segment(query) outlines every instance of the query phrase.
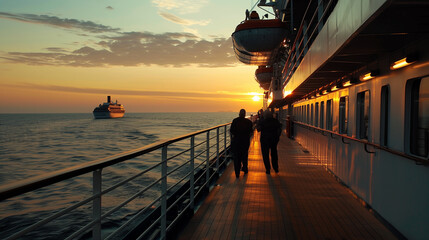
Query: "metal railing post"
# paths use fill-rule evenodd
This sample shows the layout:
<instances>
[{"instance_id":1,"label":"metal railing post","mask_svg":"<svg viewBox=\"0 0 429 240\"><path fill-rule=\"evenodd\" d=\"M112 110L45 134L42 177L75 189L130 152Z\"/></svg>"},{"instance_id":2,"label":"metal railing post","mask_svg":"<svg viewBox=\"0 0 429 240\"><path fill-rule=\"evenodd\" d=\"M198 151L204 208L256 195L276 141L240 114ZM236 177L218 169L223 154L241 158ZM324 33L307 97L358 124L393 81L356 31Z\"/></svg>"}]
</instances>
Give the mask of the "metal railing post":
<instances>
[{"instance_id":1,"label":"metal railing post","mask_svg":"<svg viewBox=\"0 0 429 240\"><path fill-rule=\"evenodd\" d=\"M206 139L206 185L207 189L209 189L209 185L210 171L210 131L207 131L206 136L207 136Z\"/></svg>"},{"instance_id":2,"label":"metal railing post","mask_svg":"<svg viewBox=\"0 0 429 240\"><path fill-rule=\"evenodd\" d=\"M227 127L225 124L224 129L224 153L226 158L226 150L227 146L226 148L227 142Z\"/></svg>"},{"instance_id":3,"label":"metal railing post","mask_svg":"<svg viewBox=\"0 0 429 240\"><path fill-rule=\"evenodd\" d=\"M167 149L168 145L166 145L162 147L162 153L161 178L162 178L161 185L161 235L161 239L166 239L167 217Z\"/></svg>"},{"instance_id":4,"label":"metal railing post","mask_svg":"<svg viewBox=\"0 0 429 240\"><path fill-rule=\"evenodd\" d=\"M194 190L195 190L194 181L194 163L195 145L195 138L196 137L192 136L190 142L191 147L190 148L190 207L193 211L194 209L194 199L195 195Z\"/></svg>"},{"instance_id":5,"label":"metal railing post","mask_svg":"<svg viewBox=\"0 0 429 240\"><path fill-rule=\"evenodd\" d=\"M216 170L219 175L219 152L220 142L219 144L220 139L219 132L220 132L218 127L216 130L216 137L217 135L216 140Z\"/></svg>"},{"instance_id":6,"label":"metal railing post","mask_svg":"<svg viewBox=\"0 0 429 240\"><path fill-rule=\"evenodd\" d=\"M92 232L92 236L94 240L101 240L101 195L93 199L93 219L96 223L93 227ZM100 169L96 169L98 170L93 171L93 195L100 194L102 190L102 170Z\"/></svg>"}]
</instances>

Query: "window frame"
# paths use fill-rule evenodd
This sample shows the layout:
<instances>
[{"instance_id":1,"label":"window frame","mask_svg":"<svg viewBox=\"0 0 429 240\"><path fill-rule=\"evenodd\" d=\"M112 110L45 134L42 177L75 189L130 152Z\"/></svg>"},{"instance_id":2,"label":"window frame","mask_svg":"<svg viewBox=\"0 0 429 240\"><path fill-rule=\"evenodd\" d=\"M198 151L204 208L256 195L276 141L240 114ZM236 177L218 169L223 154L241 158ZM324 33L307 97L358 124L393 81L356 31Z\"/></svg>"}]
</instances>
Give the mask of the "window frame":
<instances>
[{"instance_id":1,"label":"window frame","mask_svg":"<svg viewBox=\"0 0 429 240\"><path fill-rule=\"evenodd\" d=\"M388 85L383 85L381 89L380 102L380 128L379 126L380 132L380 145L383 146L387 147L389 144L389 139L388 141L389 134L390 120L389 122L390 110L390 102L391 104L390 95L391 97L390 89L390 85L386 84Z\"/></svg>"},{"instance_id":2,"label":"window frame","mask_svg":"<svg viewBox=\"0 0 429 240\"><path fill-rule=\"evenodd\" d=\"M357 93L356 102L356 137L359 139L369 140L370 138L370 131L371 107L370 109L371 101L371 93L369 89L365 90Z\"/></svg>"},{"instance_id":3,"label":"window frame","mask_svg":"<svg viewBox=\"0 0 429 240\"><path fill-rule=\"evenodd\" d=\"M406 145L405 148L408 153L415 156L424 158L429 160L429 139L428 132L425 133L424 140L424 153L419 155L418 148L419 144L418 140L419 116L419 105L420 89L422 80L425 80L426 85L429 80L429 76L419 77L420 78L409 79L406 84L406 115L405 136L406 140L404 141Z\"/></svg>"},{"instance_id":4,"label":"window frame","mask_svg":"<svg viewBox=\"0 0 429 240\"><path fill-rule=\"evenodd\" d=\"M348 134L348 128L349 110L349 96L341 96L339 100L339 133L342 134ZM345 99L344 103L344 107L342 107L342 99Z\"/></svg>"},{"instance_id":5,"label":"window frame","mask_svg":"<svg viewBox=\"0 0 429 240\"><path fill-rule=\"evenodd\" d=\"M327 100L326 109L326 129L332 131L333 129L333 99L329 99Z\"/></svg>"}]
</instances>

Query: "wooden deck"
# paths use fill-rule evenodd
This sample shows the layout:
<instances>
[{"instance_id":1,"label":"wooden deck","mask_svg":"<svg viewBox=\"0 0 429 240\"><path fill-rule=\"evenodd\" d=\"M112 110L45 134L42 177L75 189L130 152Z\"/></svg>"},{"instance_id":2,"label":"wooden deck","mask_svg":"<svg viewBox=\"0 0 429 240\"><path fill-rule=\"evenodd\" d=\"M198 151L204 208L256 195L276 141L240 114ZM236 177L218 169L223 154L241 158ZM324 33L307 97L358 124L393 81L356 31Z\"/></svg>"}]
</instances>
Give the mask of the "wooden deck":
<instances>
[{"instance_id":1,"label":"wooden deck","mask_svg":"<svg viewBox=\"0 0 429 240\"><path fill-rule=\"evenodd\" d=\"M259 135L255 134L249 152L249 172L246 176L241 172L240 178L236 179L232 163L218 181L218 185L209 194L204 203L192 218L187 226L180 234L178 239L304 239L397 239L383 224L358 201L346 187L342 185L320 165L318 161L309 154L304 152L302 147L298 143L283 136L278 146L279 156L279 173L266 174L260 150Z\"/></svg>"}]
</instances>

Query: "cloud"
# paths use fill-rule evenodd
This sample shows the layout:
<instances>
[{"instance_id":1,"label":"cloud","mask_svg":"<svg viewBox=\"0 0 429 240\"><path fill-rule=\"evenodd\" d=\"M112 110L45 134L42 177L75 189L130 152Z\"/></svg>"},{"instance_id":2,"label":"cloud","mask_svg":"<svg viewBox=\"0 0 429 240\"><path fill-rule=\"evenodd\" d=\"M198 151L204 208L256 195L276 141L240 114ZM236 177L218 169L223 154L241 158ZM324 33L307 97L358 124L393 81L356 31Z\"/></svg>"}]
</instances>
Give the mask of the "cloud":
<instances>
[{"instance_id":1,"label":"cloud","mask_svg":"<svg viewBox=\"0 0 429 240\"><path fill-rule=\"evenodd\" d=\"M208 3L208 0L201 0L197 1L191 0L183 0L179 1L175 0L152 0L152 2L158 9L163 10L174 10L180 13L181 14L186 14L198 12L200 9Z\"/></svg>"},{"instance_id":2,"label":"cloud","mask_svg":"<svg viewBox=\"0 0 429 240\"><path fill-rule=\"evenodd\" d=\"M43 15L27 14L15 14L0 12L0 18L35 24L41 24L68 29L77 29L88 32L93 33L97 33L116 32L120 30L119 28L114 28L100 24L95 23L91 21L80 21L82 20L64 18L64 19L54 16Z\"/></svg>"},{"instance_id":3,"label":"cloud","mask_svg":"<svg viewBox=\"0 0 429 240\"><path fill-rule=\"evenodd\" d=\"M34 89L50 91L63 92L77 93L96 94L104 94L108 93L114 95L140 96L147 97L160 97L190 99L199 99L203 98L208 99L234 99L238 100L236 96L248 96L250 93L230 92L221 91L215 92L190 92L168 91L156 91L134 90L103 89L101 88L86 88L72 87L56 85L48 85L25 83L21 83L19 84L1 84L2 86L9 87L24 89Z\"/></svg>"},{"instance_id":4,"label":"cloud","mask_svg":"<svg viewBox=\"0 0 429 240\"><path fill-rule=\"evenodd\" d=\"M148 32L120 32L118 28L97 24L90 21L82 21L74 19L62 19L50 16L27 14L12 14L0 12L0 18L3 18L35 24L42 24L69 29L78 29L88 32L79 35L93 38L92 40L82 43L72 43L79 48L69 50L55 46L47 46L42 52L20 52L16 51L4 53L0 51L0 58L8 62L32 65L69 66L84 67L125 66L155 65L181 67L193 65L203 67L218 67L233 66L237 64L233 51L230 38L217 38L210 40L201 39L195 30L188 28L183 32L170 32L159 34ZM179 18L171 14L167 14L171 21L181 22L186 25L207 24L204 22L196 22Z\"/></svg>"},{"instance_id":5,"label":"cloud","mask_svg":"<svg viewBox=\"0 0 429 240\"><path fill-rule=\"evenodd\" d=\"M209 21L197 21L184 19L172 14L166 12L160 11L159 14L160 16L169 21L177 24L189 26L192 25L196 25L205 26L209 24L211 22Z\"/></svg>"},{"instance_id":6,"label":"cloud","mask_svg":"<svg viewBox=\"0 0 429 240\"><path fill-rule=\"evenodd\" d=\"M66 51L65 49L52 47L46 48L50 52L10 52L0 56L0 58L10 62L34 65L70 66L89 67L116 66L135 66L144 65L148 66L153 65L181 67L193 65L203 67L218 67L235 66L237 62L234 56L230 38L218 38L211 41L200 39L192 33L170 33L156 34L148 32L128 32L126 33L120 33L116 36L111 37L107 36L103 36L101 40L96 43L96 47L85 46L71 51Z\"/></svg>"}]
</instances>

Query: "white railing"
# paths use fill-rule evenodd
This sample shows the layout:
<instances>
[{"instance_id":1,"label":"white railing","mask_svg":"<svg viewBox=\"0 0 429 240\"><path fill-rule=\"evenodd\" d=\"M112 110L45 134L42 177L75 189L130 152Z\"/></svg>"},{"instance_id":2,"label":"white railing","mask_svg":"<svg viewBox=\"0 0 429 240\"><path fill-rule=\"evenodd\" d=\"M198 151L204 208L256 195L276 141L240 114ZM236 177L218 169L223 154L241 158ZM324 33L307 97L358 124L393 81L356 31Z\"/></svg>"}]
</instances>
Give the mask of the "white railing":
<instances>
[{"instance_id":1,"label":"white railing","mask_svg":"<svg viewBox=\"0 0 429 240\"><path fill-rule=\"evenodd\" d=\"M86 163L76 166L0 187L0 209L14 201L23 201L33 195L55 184L67 182L72 179L92 173L92 194L85 198L85 193L78 197L82 200L68 204L68 206L54 211L48 216L11 233L0 233L2 238L9 239L33 238L30 233L34 232L45 235L44 226L60 218L67 218L71 212L80 208L84 208L89 216L87 222L79 221L79 229L75 230L75 226L60 226L65 230L56 239L114 239L123 238L146 239L150 238L159 239L166 239L169 233L180 225L181 220L194 213L199 200L210 190L210 186L218 176L227 163L230 141L228 123L175 138L150 144L144 147L110 157ZM126 177L122 176L113 176L109 173L103 175L103 170L132 162L148 161L144 157L154 158L157 151L161 151L159 161L152 161L153 164L146 164L143 170ZM132 203L143 199L149 203L132 213L122 218L120 226L116 227L103 227L103 223L109 222L114 214ZM108 199L107 194L134 181L147 177L153 180L132 190L132 196L114 196L115 202ZM121 178L117 182L113 183L104 179ZM37 211L38 206L34 206L33 211ZM111 186L105 186L107 181ZM153 197L146 198L146 194ZM149 192L155 192L152 196ZM154 179L155 175L160 177Z\"/></svg>"}]
</instances>

